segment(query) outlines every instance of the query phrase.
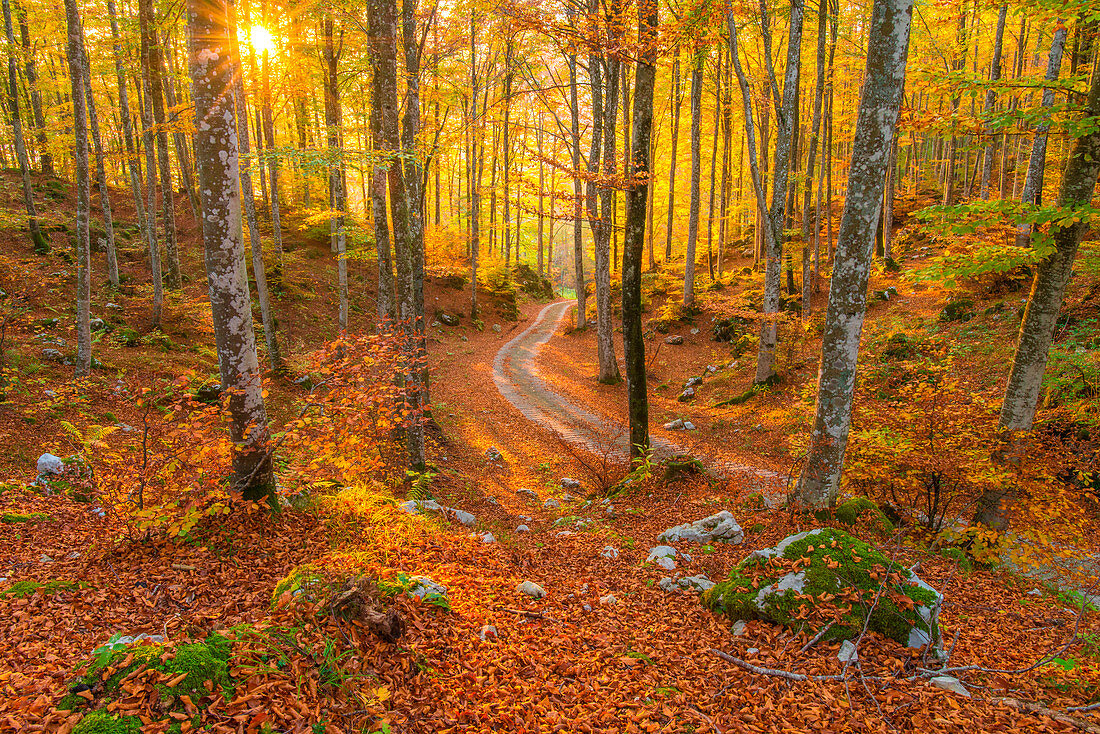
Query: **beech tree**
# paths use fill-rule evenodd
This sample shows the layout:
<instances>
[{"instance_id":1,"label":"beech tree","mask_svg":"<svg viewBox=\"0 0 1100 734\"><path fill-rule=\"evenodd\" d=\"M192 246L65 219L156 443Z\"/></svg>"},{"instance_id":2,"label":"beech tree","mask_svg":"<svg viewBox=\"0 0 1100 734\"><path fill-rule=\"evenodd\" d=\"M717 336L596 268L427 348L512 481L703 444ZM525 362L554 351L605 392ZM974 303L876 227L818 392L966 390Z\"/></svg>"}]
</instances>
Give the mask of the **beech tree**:
<instances>
[{"instance_id":1,"label":"beech tree","mask_svg":"<svg viewBox=\"0 0 1100 734\"><path fill-rule=\"evenodd\" d=\"M875 0L872 12L864 86L856 124L847 188L825 320L815 413L810 446L795 492L796 502L815 507L833 506L836 499L849 432L860 338L865 313L875 225L879 214L895 128L902 98L914 0Z\"/></svg>"},{"instance_id":2,"label":"beech tree","mask_svg":"<svg viewBox=\"0 0 1100 734\"><path fill-rule=\"evenodd\" d=\"M272 496L274 485L269 447L270 439L256 347L240 220L239 158L232 76L237 66L228 32L228 15L225 0L188 0L187 10L190 35L190 68L195 108L195 144L202 200L202 232L207 278L221 383L228 396L230 438L234 445L233 460L234 486L246 499L257 500Z\"/></svg>"},{"instance_id":3,"label":"beech tree","mask_svg":"<svg viewBox=\"0 0 1100 734\"><path fill-rule=\"evenodd\" d=\"M89 375L92 362L92 351L90 321L91 282L90 221L90 194L87 119L83 70L80 14L75 0L65 0L67 35L66 51L73 106L73 127L75 143L74 157L77 195L76 216L76 247L77 263L76 308L77 353L74 375L80 378Z\"/></svg>"}]
</instances>

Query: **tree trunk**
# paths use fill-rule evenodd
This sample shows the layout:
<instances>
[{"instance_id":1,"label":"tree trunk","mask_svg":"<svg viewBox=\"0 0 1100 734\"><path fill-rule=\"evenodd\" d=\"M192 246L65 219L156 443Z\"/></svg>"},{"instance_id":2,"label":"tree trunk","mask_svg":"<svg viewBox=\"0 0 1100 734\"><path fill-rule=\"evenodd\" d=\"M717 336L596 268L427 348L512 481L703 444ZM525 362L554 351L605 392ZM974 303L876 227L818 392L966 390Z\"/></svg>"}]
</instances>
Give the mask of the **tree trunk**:
<instances>
[{"instance_id":1,"label":"tree trunk","mask_svg":"<svg viewBox=\"0 0 1100 734\"><path fill-rule=\"evenodd\" d=\"M1028 168L1021 198L1022 204L1038 204L1042 193L1050 120L1049 116L1039 122L1036 126ZM1045 79L1048 83L1058 79L1067 31L1064 21L1060 18L1052 40ZM1028 246L1032 228L1030 224L1021 224L1016 239L1016 246L1023 248ZM1055 89L1048 87L1043 90L1042 101L1042 109L1049 110L1054 103Z\"/></svg>"},{"instance_id":2,"label":"tree trunk","mask_svg":"<svg viewBox=\"0 0 1100 734\"><path fill-rule=\"evenodd\" d=\"M707 49L703 47L694 49L690 97L691 117L691 153L692 153L688 236L685 257L685 270L683 292L683 306L689 307L694 305L695 296L694 283L699 220L701 203L700 181L701 177L701 133L702 73Z\"/></svg>"},{"instance_id":3,"label":"tree trunk","mask_svg":"<svg viewBox=\"0 0 1100 734\"><path fill-rule=\"evenodd\" d=\"M871 261L874 226L880 211L889 157L881 153L891 147L902 97L908 51L913 0L875 0L872 13L864 87L856 124L846 196L826 314L814 425L808 454L796 490L795 501L814 507L832 506L836 500L848 436L860 338L866 307L866 293Z\"/></svg>"},{"instance_id":4,"label":"tree trunk","mask_svg":"<svg viewBox=\"0 0 1100 734\"><path fill-rule=\"evenodd\" d=\"M161 209L162 229L168 263L167 279L169 288L175 290L181 287L180 263L177 247L174 211L174 197L168 149L167 125L161 76L162 63L161 56L162 52L156 31L157 26L153 0L138 0L140 30L142 41L143 66L149 85L147 93L151 103L153 118L156 129L157 160L161 193Z\"/></svg>"},{"instance_id":5,"label":"tree trunk","mask_svg":"<svg viewBox=\"0 0 1100 734\"><path fill-rule=\"evenodd\" d=\"M240 221L239 162L236 136L231 76L237 65L231 49L226 26L227 13L224 0L188 0L190 62L196 124L195 143L203 210L202 226L205 260L221 383L228 395L230 437L233 443L234 488L248 500L273 500L274 484L269 446L270 440L254 332Z\"/></svg>"},{"instance_id":6,"label":"tree trunk","mask_svg":"<svg viewBox=\"0 0 1100 734\"><path fill-rule=\"evenodd\" d=\"M90 63L87 54L84 32L82 25L79 30L82 77L85 92L86 112L92 139L96 162L96 170L101 210L103 215L106 238L107 271L109 284L117 290L119 283L119 276L114 227L104 161L104 155L97 112L91 85Z\"/></svg>"},{"instance_id":7,"label":"tree trunk","mask_svg":"<svg viewBox=\"0 0 1100 734\"><path fill-rule=\"evenodd\" d=\"M631 456L636 459L643 457L649 450L647 382L641 308L641 274L648 191L651 184L650 145L653 111L658 11L657 0L639 0L638 5L638 34L640 50L635 72L632 143L633 176L626 193L626 208L622 284L623 338L627 387Z\"/></svg>"},{"instance_id":8,"label":"tree trunk","mask_svg":"<svg viewBox=\"0 0 1100 734\"><path fill-rule=\"evenodd\" d=\"M404 322L409 325L408 347L419 370L410 373L406 388L406 400L413 415L420 415L429 401L429 378L424 318L424 223L426 179L416 146L421 126L420 81L420 60L422 48L418 43L416 11L417 0L405 0L402 5L402 34L405 62L406 89L404 99L405 112L401 132L402 154L408 206L408 233L405 251L398 254L399 293ZM410 462L413 466L422 466L424 462L424 441L422 425L418 420L408 434Z\"/></svg>"},{"instance_id":9,"label":"tree trunk","mask_svg":"<svg viewBox=\"0 0 1100 734\"><path fill-rule=\"evenodd\" d=\"M338 67L343 41L342 36L339 51L334 40L334 17L327 13L322 20L323 46L321 50L323 61L323 83L325 122L327 134L327 148L329 157L328 176L329 200L330 250L335 253L337 261L337 286L339 303L338 322L341 334L346 333L348 324L348 283L346 241L346 233L344 225L345 197L343 189L343 169L340 124L340 109Z\"/></svg>"},{"instance_id":10,"label":"tree trunk","mask_svg":"<svg viewBox=\"0 0 1100 734\"><path fill-rule=\"evenodd\" d=\"M14 35L9 0L3 0L3 9L8 46L8 81L10 110L14 141L21 174L21 188L28 219L28 229L35 254L47 254L51 246L41 231L34 201L30 177L30 168L23 135L21 116L19 106L18 74L14 51L15 47Z\"/></svg>"},{"instance_id":11,"label":"tree trunk","mask_svg":"<svg viewBox=\"0 0 1100 734\"><path fill-rule=\"evenodd\" d=\"M669 190L667 214L665 252L664 259L666 263L672 258L672 243L673 221L675 198L675 189L680 112L683 99L680 65L680 47L678 43L674 49L674 57L672 69L673 85L671 120L671 148L669 162Z\"/></svg>"},{"instance_id":12,"label":"tree trunk","mask_svg":"<svg viewBox=\"0 0 1100 734\"><path fill-rule=\"evenodd\" d=\"M271 369L277 371L284 367L278 343L274 317L271 306L263 254L262 242L255 205L255 195L250 166L239 167L239 173L243 203L248 229L253 273ZM247 161L250 157L250 138L242 69L234 4L230 2L226 5L231 16L228 27L231 52L234 65L232 87L235 105L236 128L239 142L239 155Z\"/></svg>"},{"instance_id":13,"label":"tree trunk","mask_svg":"<svg viewBox=\"0 0 1100 734\"><path fill-rule=\"evenodd\" d=\"M176 157L180 175L180 181L184 188L188 204L193 216L197 219L201 217L202 209L192 178L192 170L191 161L186 134L177 126L173 126L173 140L176 151ZM177 108L178 102L173 77L175 69L173 50L170 42L170 38L166 32L163 42L165 53L161 55L162 71L162 76L166 98L169 109Z\"/></svg>"},{"instance_id":14,"label":"tree trunk","mask_svg":"<svg viewBox=\"0 0 1100 734\"><path fill-rule=\"evenodd\" d=\"M1003 40L1008 8L1007 4L1001 6L996 27L994 47L990 70L990 81L993 85L1001 79L1001 62L1003 46ZM981 184L981 199L989 200L996 146L996 136L988 133L988 121L985 125L988 141L985 148ZM996 98L996 91L991 87L986 94L983 114L987 121L992 112Z\"/></svg>"},{"instance_id":15,"label":"tree trunk","mask_svg":"<svg viewBox=\"0 0 1100 734\"><path fill-rule=\"evenodd\" d=\"M1053 251L1039 263L1021 326L1018 343L1000 414L999 426L1011 445L1012 433L1029 431L1033 424L1051 344L1078 246L1088 226L1088 217L1081 216L1067 223L1053 222L1047 235L1053 244ZM1062 182L1057 207L1066 213L1090 206L1100 172L1100 131L1091 125L1076 141ZM975 520L985 525L1000 529L1007 525L1004 503L1012 494L1008 487L983 494ZM1087 105L1081 119L1094 119L1100 115L1100 74L1093 74Z\"/></svg>"},{"instance_id":16,"label":"tree trunk","mask_svg":"<svg viewBox=\"0 0 1100 734\"><path fill-rule=\"evenodd\" d=\"M577 64L576 54L570 54L567 58L569 70L571 122L573 184L574 188L573 224L574 256L574 282L577 305L576 310L576 328L583 329L587 322L587 298L584 273L584 260L582 222L582 185L580 175L580 140Z\"/></svg>"},{"instance_id":17,"label":"tree trunk","mask_svg":"<svg viewBox=\"0 0 1100 734\"><path fill-rule=\"evenodd\" d=\"M135 214L139 228L145 233L147 227L145 210L143 204L139 165L136 165L140 160L133 132L128 90L123 64L117 13L114 0L106 0L112 33L112 47L116 73L124 139L130 165L128 166L130 183L134 200Z\"/></svg>"},{"instance_id":18,"label":"tree trunk","mask_svg":"<svg viewBox=\"0 0 1100 734\"><path fill-rule=\"evenodd\" d=\"M41 173L45 176L55 176L52 156L50 152L42 103L37 67L34 56L34 52L30 39L28 22L25 9L16 4L21 38L25 59L25 71L30 97L34 126L39 148L39 160Z\"/></svg>"},{"instance_id":19,"label":"tree trunk","mask_svg":"<svg viewBox=\"0 0 1100 734\"><path fill-rule=\"evenodd\" d=\"M76 252L77 256L76 311L77 352L74 376L85 377L90 373L92 359L92 348L90 322L91 281L90 272L90 194L87 125L81 53L81 22L76 0L65 0L67 31L67 58L73 105L73 130L75 138L75 174L77 194L76 217Z\"/></svg>"},{"instance_id":20,"label":"tree trunk","mask_svg":"<svg viewBox=\"0 0 1100 734\"><path fill-rule=\"evenodd\" d=\"M157 182L156 149L157 145L154 133L154 121L149 82L147 77L144 81L144 94L141 100L144 129L143 135L146 154L146 182L147 200L146 235L150 261L150 271L153 287L153 311L152 318L154 325L159 326L163 307L164 283L159 244L157 239L155 214Z\"/></svg>"},{"instance_id":21,"label":"tree trunk","mask_svg":"<svg viewBox=\"0 0 1100 734\"><path fill-rule=\"evenodd\" d=\"M958 115L961 99L961 95L957 93L952 96L952 132L948 157L946 164L944 179L944 190L943 205L950 205L954 203L955 197L956 170L959 139L953 128L958 125ZM962 9L960 13L956 33L956 58L952 65L952 70L956 72L962 72L965 68L967 49L967 13L964 0Z\"/></svg>"},{"instance_id":22,"label":"tree trunk","mask_svg":"<svg viewBox=\"0 0 1100 734\"><path fill-rule=\"evenodd\" d=\"M424 451L421 394L418 383L417 346L416 332L419 316L416 311L414 273L415 269L414 236L410 226L411 209L405 186L405 172L400 160L403 156L399 120L400 99L397 90L398 13L395 0L371 0L368 6L371 57L374 79L374 93L380 100L381 118L380 123L381 143L389 158L387 175L397 275L398 314L403 336L403 351L408 361L406 372L406 402L411 412L406 434L410 468L421 472L424 467Z\"/></svg>"},{"instance_id":23,"label":"tree trunk","mask_svg":"<svg viewBox=\"0 0 1100 734\"><path fill-rule=\"evenodd\" d=\"M262 93L262 113L263 135L265 139L265 147L268 152L267 161L269 201L273 233L273 248L276 261L274 275L276 287L281 285L283 274L283 255L279 193L279 158L274 149L276 145L270 85L270 65L267 50L261 55Z\"/></svg>"},{"instance_id":24,"label":"tree trunk","mask_svg":"<svg viewBox=\"0 0 1100 734\"><path fill-rule=\"evenodd\" d=\"M713 252L713 234L715 214L715 193L720 122L722 87L722 54L719 52L715 77L715 103L713 121L713 126L709 192L707 231L707 255L709 275L712 283L715 279L715 272Z\"/></svg>"}]
</instances>

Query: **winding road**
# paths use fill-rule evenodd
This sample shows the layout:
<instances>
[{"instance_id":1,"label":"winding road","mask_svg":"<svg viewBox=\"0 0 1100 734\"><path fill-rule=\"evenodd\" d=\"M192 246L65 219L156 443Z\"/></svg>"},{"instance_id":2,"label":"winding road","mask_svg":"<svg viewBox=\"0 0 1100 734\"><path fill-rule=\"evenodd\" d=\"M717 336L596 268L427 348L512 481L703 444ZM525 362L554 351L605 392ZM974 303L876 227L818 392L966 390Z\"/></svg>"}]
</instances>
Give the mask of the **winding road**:
<instances>
[{"instance_id":1,"label":"winding road","mask_svg":"<svg viewBox=\"0 0 1100 734\"><path fill-rule=\"evenodd\" d=\"M626 425L604 419L552 390L539 374L536 363L537 353L553 336L562 320L574 304L574 301L560 301L546 306L530 326L500 348L494 360L493 377L498 390L523 416L582 449L623 462L629 461L628 429ZM727 478L739 478L755 484L772 500L780 498L786 483L786 477L778 473L720 458L705 463L709 471ZM651 436L651 442L656 458L661 459L680 454L690 454L691 450L659 436Z\"/></svg>"}]
</instances>

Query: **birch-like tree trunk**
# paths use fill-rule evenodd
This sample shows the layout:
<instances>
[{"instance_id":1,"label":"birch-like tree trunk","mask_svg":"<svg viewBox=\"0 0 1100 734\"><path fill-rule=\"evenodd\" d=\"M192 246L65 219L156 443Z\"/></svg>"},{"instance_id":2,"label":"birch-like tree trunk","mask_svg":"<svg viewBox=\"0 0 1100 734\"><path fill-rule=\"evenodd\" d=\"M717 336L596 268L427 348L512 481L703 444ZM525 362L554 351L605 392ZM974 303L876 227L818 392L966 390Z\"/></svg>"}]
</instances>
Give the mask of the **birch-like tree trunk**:
<instances>
[{"instance_id":1,"label":"birch-like tree trunk","mask_svg":"<svg viewBox=\"0 0 1100 734\"><path fill-rule=\"evenodd\" d=\"M425 171L417 150L417 142L421 131L420 64L423 36L418 35L417 0L403 0L401 11L401 41L404 53L406 86L403 103L404 113L401 129L402 157L408 205L408 232L405 252L399 253L398 276L403 279L399 291L403 312L410 315L405 319L409 326L409 347L420 370L408 374L409 404L415 416L421 414L429 402L429 377L424 316L424 230L426 187ZM409 438L409 449L412 465L421 466L424 461L424 440L422 427L418 422Z\"/></svg>"},{"instance_id":2,"label":"birch-like tree trunk","mask_svg":"<svg viewBox=\"0 0 1100 734\"><path fill-rule=\"evenodd\" d=\"M174 208L174 192L172 182L169 155L166 117L161 76L162 63L161 56L162 52L156 31L157 27L153 0L138 0L143 67L149 87L146 93L150 100L156 132L157 165L159 173L159 184L161 192L161 209L162 233L166 248L168 288L175 290L181 287L180 263L177 247Z\"/></svg>"},{"instance_id":3,"label":"birch-like tree trunk","mask_svg":"<svg viewBox=\"0 0 1100 734\"><path fill-rule=\"evenodd\" d=\"M999 427L1011 447L1016 433L1029 431L1032 427L1055 329L1080 242L1088 227L1088 216L1081 216L1068 223L1053 222L1047 234L1053 245L1053 251L1039 263L1023 318L1016 351L1000 413ZM1100 130L1091 125L1075 142L1061 185L1057 206L1064 213L1090 206L1100 172ZM1002 530L1007 524L1005 500L1011 498L1011 487L1001 487L983 494L975 520L987 526ZM1100 74L1093 74L1087 105L1081 119L1094 119L1100 115Z\"/></svg>"},{"instance_id":4,"label":"birch-like tree trunk","mask_svg":"<svg viewBox=\"0 0 1100 734\"><path fill-rule=\"evenodd\" d=\"M138 163L139 155L134 137L128 89L123 63L115 0L106 0L112 35L112 49L117 81L124 139L129 160L128 170L138 227L145 233L147 227L145 210L142 199L142 190Z\"/></svg>"},{"instance_id":5,"label":"birch-like tree trunk","mask_svg":"<svg viewBox=\"0 0 1100 734\"><path fill-rule=\"evenodd\" d=\"M987 91L984 103L983 115L987 121L985 125L988 141L985 147L981 182L981 199L989 200L997 138L988 132L988 117L992 114L996 98L996 92L992 85L996 84L1000 80L1002 71L1001 66L1004 33L1008 8L1007 4L1001 6L998 16L990 74L991 87Z\"/></svg>"},{"instance_id":6,"label":"birch-like tree trunk","mask_svg":"<svg viewBox=\"0 0 1100 734\"><path fill-rule=\"evenodd\" d=\"M872 12L864 86L856 123L847 189L827 307L815 415L810 447L795 493L795 502L815 507L832 506L836 501L849 432L860 338L865 312L875 226L881 206L890 151L902 97L910 34L913 0L875 0Z\"/></svg>"},{"instance_id":7,"label":"birch-like tree trunk","mask_svg":"<svg viewBox=\"0 0 1100 734\"><path fill-rule=\"evenodd\" d=\"M156 206L157 175L156 156L157 143L154 131L152 101L147 77L144 81L144 94L141 100L144 129L143 135L146 155L146 185L147 197L146 236L150 261L150 271L153 288L153 310L152 319L154 324L159 326L163 307L164 281L159 244L157 239L155 210Z\"/></svg>"},{"instance_id":8,"label":"birch-like tree trunk","mask_svg":"<svg viewBox=\"0 0 1100 734\"><path fill-rule=\"evenodd\" d=\"M645 455L649 448L647 383L641 309L641 276L648 192L651 183L650 142L652 127L658 12L657 0L638 0L638 39L640 47L635 70L631 156L633 163L633 176L626 193L626 208L623 259L622 302L623 306L623 336L630 434L631 456L636 459Z\"/></svg>"},{"instance_id":9,"label":"birch-like tree trunk","mask_svg":"<svg viewBox=\"0 0 1100 734\"><path fill-rule=\"evenodd\" d=\"M279 347L267 280L262 243L255 203L255 196L251 165L239 166L243 203L248 229L253 275L256 287L270 366L275 372L285 367ZM234 3L230 0L227 6L231 15L229 26L231 48L234 62L233 88L240 157L247 161L250 157L250 139L246 101Z\"/></svg>"},{"instance_id":10,"label":"birch-like tree trunk","mask_svg":"<svg viewBox=\"0 0 1100 734\"><path fill-rule=\"evenodd\" d=\"M80 46L82 77L85 92L86 110L96 162L96 171L101 210L103 215L106 238L106 248L108 280L112 287L117 289L119 281L115 233L104 161L104 151L100 131L100 127L91 82L90 64L87 53L85 36L82 25L80 31Z\"/></svg>"},{"instance_id":11,"label":"birch-like tree trunk","mask_svg":"<svg viewBox=\"0 0 1100 734\"><path fill-rule=\"evenodd\" d=\"M1046 155L1050 126L1050 118L1048 116L1036 125L1027 172L1021 196L1021 202L1025 204L1037 204L1041 198L1046 162ZM1067 32L1063 19L1059 19L1052 39L1045 78L1048 83L1058 80ZM1019 226L1015 245L1022 248L1028 245L1032 229L1031 225L1026 223ZM1048 86L1042 93L1042 109L1050 111L1055 99L1055 90Z\"/></svg>"},{"instance_id":12,"label":"birch-like tree trunk","mask_svg":"<svg viewBox=\"0 0 1100 734\"><path fill-rule=\"evenodd\" d=\"M577 305L576 310L576 328L583 329L587 322L587 297L584 273L584 257L582 223L582 183L579 175L581 163L580 148L581 141L580 134L577 67L577 56L571 53L567 58L569 73L572 147L571 145L574 194L573 216L574 278Z\"/></svg>"},{"instance_id":13,"label":"birch-like tree trunk","mask_svg":"<svg viewBox=\"0 0 1100 734\"><path fill-rule=\"evenodd\" d=\"M339 305L338 322L341 334L346 332L348 324L348 279L345 224L346 194L343 189L344 178L341 143L341 115L338 68L343 42L342 35L338 49L334 37L334 16L327 13L322 22L324 77L323 89L329 163L328 169L331 251L337 256L337 285Z\"/></svg>"},{"instance_id":14,"label":"birch-like tree trunk","mask_svg":"<svg viewBox=\"0 0 1100 734\"><path fill-rule=\"evenodd\" d=\"M238 66L228 37L226 0L188 0L187 6L190 43L190 68L195 109L195 145L199 174L199 189L202 193L202 230L206 270L221 383L228 396L230 438L234 445L233 460L234 488L249 500L271 499L274 491L269 432L256 347L240 219L239 156L234 110L232 74Z\"/></svg>"},{"instance_id":15,"label":"birch-like tree trunk","mask_svg":"<svg viewBox=\"0 0 1100 734\"><path fill-rule=\"evenodd\" d=\"M672 240L677 162L677 157L679 130L679 120L683 97L680 66L680 47L678 43L674 48L674 53L672 69L673 83L671 119L671 146L669 162L669 190L667 212L665 251L664 260L666 264L672 257Z\"/></svg>"},{"instance_id":16,"label":"birch-like tree trunk","mask_svg":"<svg viewBox=\"0 0 1100 734\"><path fill-rule=\"evenodd\" d=\"M689 307L694 305L695 295L694 283L701 199L701 106L702 100L703 66L707 53L706 46L694 49L690 95L691 121L691 169L688 237L685 258L685 270L683 290L683 306Z\"/></svg>"},{"instance_id":17,"label":"birch-like tree trunk","mask_svg":"<svg viewBox=\"0 0 1100 734\"><path fill-rule=\"evenodd\" d=\"M74 374L77 378L87 376L91 370L92 353L90 318L91 283L90 268L90 191L87 123L81 54L81 26L79 10L75 0L65 0L67 32L67 59L73 106L73 129L75 140L74 160L77 195L76 218L76 252L77 256L76 311L77 352Z\"/></svg>"},{"instance_id":18,"label":"birch-like tree trunk","mask_svg":"<svg viewBox=\"0 0 1100 734\"><path fill-rule=\"evenodd\" d=\"M38 71L30 36L26 10L17 3L16 5L22 46L25 59L25 71L30 100L35 132L38 143L39 160L41 173L45 176L54 176L55 172L46 129Z\"/></svg>"},{"instance_id":19,"label":"birch-like tree trunk","mask_svg":"<svg viewBox=\"0 0 1100 734\"><path fill-rule=\"evenodd\" d=\"M24 139L19 104L19 89L14 34L9 0L3 0L3 9L7 41L9 108L13 130L13 135L21 176L21 189L28 218L28 230L34 251L38 254L45 254L49 252L50 246L40 227L30 179L30 167Z\"/></svg>"},{"instance_id":20,"label":"birch-like tree trunk","mask_svg":"<svg viewBox=\"0 0 1100 734\"><path fill-rule=\"evenodd\" d=\"M270 67L269 52L265 50L261 56L262 94L262 123L266 149L270 212L272 221L273 239L273 248L276 261L275 270L275 279L277 288L283 276L283 253L281 223L279 177L279 158L275 148L275 132L270 83Z\"/></svg>"}]
</instances>

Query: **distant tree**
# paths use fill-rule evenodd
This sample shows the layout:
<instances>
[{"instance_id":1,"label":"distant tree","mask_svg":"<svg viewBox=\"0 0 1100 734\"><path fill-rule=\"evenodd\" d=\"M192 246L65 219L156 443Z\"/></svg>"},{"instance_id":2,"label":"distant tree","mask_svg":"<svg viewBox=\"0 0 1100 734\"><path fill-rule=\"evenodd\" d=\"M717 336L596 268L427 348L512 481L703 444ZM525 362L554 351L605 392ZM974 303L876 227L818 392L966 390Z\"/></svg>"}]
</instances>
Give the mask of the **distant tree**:
<instances>
[{"instance_id":1,"label":"distant tree","mask_svg":"<svg viewBox=\"0 0 1100 734\"><path fill-rule=\"evenodd\" d=\"M228 396L235 487L246 499L257 500L271 497L274 487L269 446L269 432L256 347L240 220L239 157L234 115L233 73L237 66L228 32L228 18L225 0L188 0L187 10L190 33L190 65L196 124L195 144L203 211L202 230L209 293L221 383Z\"/></svg>"},{"instance_id":2,"label":"distant tree","mask_svg":"<svg viewBox=\"0 0 1100 734\"><path fill-rule=\"evenodd\" d=\"M796 502L815 507L832 506L836 500L849 432L860 338L866 310L867 288L875 235L886 179L886 171L903 93L905 68L908 55L913 0L875 0L872 12L864 86L856 124L845 205L841 223L825 321L815 414L810 446L795 493Z\"/></svg>"}]
</instances>

